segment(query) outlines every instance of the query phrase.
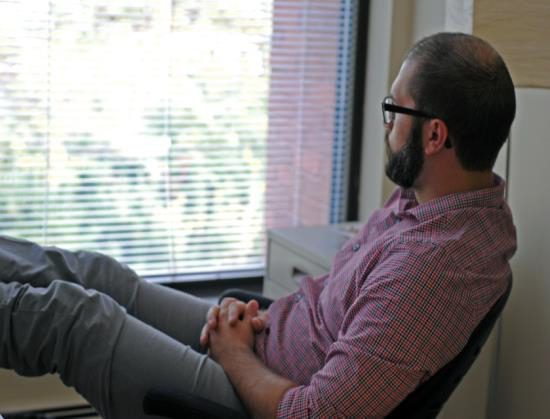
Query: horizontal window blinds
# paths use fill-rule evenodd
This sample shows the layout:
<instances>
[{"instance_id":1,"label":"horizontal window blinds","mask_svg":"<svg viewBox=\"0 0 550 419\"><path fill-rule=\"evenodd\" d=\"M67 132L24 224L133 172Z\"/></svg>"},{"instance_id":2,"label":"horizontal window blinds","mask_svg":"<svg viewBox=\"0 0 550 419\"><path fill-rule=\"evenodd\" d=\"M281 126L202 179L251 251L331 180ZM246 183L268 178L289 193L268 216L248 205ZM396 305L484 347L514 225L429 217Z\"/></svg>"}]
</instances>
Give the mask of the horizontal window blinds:
<instances>
[{"instance_id":1,"label":"horizontal window blinds","mask_svg":"<svg viewBox=\"0 0 550 419\"><path fill-rule=\"evenodd\" d=\"M0 0L0 233L73 249L89 249L104 252L130 265L143 276L159 279L217 277L257 273L264 265L266 227L329 221L335 116L342 65L342 1L236 0L232 1L168 0Z\"/></svg>"}]
</instances>

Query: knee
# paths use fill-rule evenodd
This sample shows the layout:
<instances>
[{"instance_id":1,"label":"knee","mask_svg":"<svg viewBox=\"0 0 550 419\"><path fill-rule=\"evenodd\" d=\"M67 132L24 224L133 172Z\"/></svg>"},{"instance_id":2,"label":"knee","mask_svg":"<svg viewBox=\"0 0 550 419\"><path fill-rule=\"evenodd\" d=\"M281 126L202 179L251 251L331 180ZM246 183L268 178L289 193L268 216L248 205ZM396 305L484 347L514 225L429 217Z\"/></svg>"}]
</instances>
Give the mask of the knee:
<instances>
[{"instance_id":1,"label":"knee","mask_svg":"<svg viewBox=\"0 0 550 419\"><path fill-rule=\"evenodd\" d=\"M70 316L92 318L98 321L107 321L124 310L109 296L99 291L91 289L86 289L80 285L60 280L54 280L46 290L47 299L51 301L55 301L61 311Z\"/></svg>"},{"instance_id":2,"label":"knee","mask_svg":"<svg viewBox=\"0 0 550 419\"><path fill-rule=\"evenodd\" d=\"M74 252L82 272L84 272L85 276L92 279L101 278L108 281L119 281L123 280L130 283L138 282L140 278L135 272L126 265L118 261L112 257L98 252L87 251L81 250L81 251Z\"/></svg>"},{"instance_id":3,"label":"knee","mask_svg":"<svg viewBox=\"0 0 550 419\"><path fill-rule=\"evenodd\" d=\"M18 296L17 307L13 307L15 312L42 313L43 317L59 323L71 324L69 319L81 319L90 325L90 321L97 323L109 322L113 318L124 314L124 310L109 296L94 290L85 289L80 285L56 279L44 288L25 287Z\"/></svg>"},{"instance_id":4,"label":"knee","mask_svg":"<svg viewBox=\"0 0 550 419\"><path fill-rule=\"evenodd\" d=\"M20 324L20 329L34 329L34 334L39 335L46 333L45 339L54 339L56 346L63 342L69 347L82 349L86 347L94 347L98 344L103 345L113 342L125 321L126 311L110 297L98 291L85 289L79 285L60 280L54 280L45 288L26 288L20 297L17 311L23 315L15 315L26 325Z\"/></svg>"},{"instance_id":5,"label":"knee","mask_svg":"<svg viewBox=\"0 0 550 419\"><path fill-rule=\"evenodd\" d=\"M26 285L20 285L10 310L9 330L6 331L8 338L4 340L5 352L9 358L8 366L23 375L35 375L47 372L59 372L63 380L71 386L76 377L69 377L74 369L71 363L76 354L84 353L93 354L98 351L99 346L114 347L114 343L125 320L125 311L109 297L96 291L86 290L79 285L55 279L45 288L36 288Z\"/></svg>"}]
</instances>

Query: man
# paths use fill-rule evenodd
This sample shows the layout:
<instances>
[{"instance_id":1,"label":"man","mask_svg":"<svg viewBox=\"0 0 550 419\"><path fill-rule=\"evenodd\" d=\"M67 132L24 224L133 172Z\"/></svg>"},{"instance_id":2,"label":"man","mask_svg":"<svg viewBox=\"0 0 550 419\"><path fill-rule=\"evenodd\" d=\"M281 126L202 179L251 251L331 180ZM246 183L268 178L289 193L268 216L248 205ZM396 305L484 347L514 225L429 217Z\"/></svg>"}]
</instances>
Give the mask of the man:
<instances>
[{"instance_id":1,"label":"man","mask_svg":"<svg viewBox=\"0 0 550 419\"><path fill-rule=\"evenodd\" d=\"M160 385L190 391L236 409L246 408L254 417L384 417L408 394L461 351L472 331L508 286L511 274L508 262L516 248L515 230L504 197L504 182L491 172L496 157L507 136L515 114L514 88L506 66L494 49L478 38L461 34L437 34L421 40L409 52L383 106L388 158L386 173L399 187L383 208L375 212L357 236L345 244L335 259L330 273L319 278L304 278L297 292L274 302L267 313L259 313L256 301L246 304L229 298L216 308L186 295L144 282L127 268L104 256L45 248L8 238L0 240L0 322L0 366L28 375L57 371L66 384L75 386L105 417L140 418L141 400L147 388ZM209 356L201 353L200 343L209 347Z\"/></svg>"}]
</instances>

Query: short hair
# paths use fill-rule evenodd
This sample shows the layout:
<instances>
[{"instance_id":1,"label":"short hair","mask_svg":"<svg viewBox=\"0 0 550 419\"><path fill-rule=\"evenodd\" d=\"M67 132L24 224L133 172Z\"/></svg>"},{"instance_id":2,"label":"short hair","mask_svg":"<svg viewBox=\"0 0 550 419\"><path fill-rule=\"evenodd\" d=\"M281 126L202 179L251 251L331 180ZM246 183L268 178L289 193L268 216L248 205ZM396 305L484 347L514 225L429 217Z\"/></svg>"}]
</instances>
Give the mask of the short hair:
<instances>
[{"instance_id":1,"label":"short hair","mask_svg":"<svg viewBox=\"0 0 550 419\"><path fill-rule=\"evenodd\" d=\"M436 116L444 121L448 127L449 137L456 151L458 159L464 169L474 171L492 170L500 149L508 137L515 114L516 106L514 87L510 74L503 60L494 48L485 41L475 36L459 33L439 33L427 37L416 43L407 54L406 59L414 65L413 73L409 87L409 93L415 102L418 109Z\"/></svg>"}]
</instances>

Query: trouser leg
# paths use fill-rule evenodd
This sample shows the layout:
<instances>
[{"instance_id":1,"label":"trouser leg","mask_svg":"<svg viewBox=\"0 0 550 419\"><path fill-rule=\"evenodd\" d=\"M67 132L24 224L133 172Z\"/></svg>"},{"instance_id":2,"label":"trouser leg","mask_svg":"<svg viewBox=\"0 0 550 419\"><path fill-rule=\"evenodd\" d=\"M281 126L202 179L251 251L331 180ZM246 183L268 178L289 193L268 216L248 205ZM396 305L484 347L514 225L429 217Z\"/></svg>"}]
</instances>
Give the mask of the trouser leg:
<instances>
[{"instance_id":1,"label":"trouser leg","mask_svg":"<svg viewBox=\"0 0 550 419\"><path fill-rule=\"evenodd\" d=\"M143 418L142 401L147 389L159 386L189 391L238 410L243 408L222 368L205 355L199 353L146 324L126 314L124 309L112 299L104 294L83 288L75 284L54 280L45 288L36 288L18 283L0 283L0 367L14 370L22 375L39 375L50 372L58 372L64 383L75 387L105 418Z\"/></svg>"},{"instance_id":2,"label":"trouser leg","mask_svg":"<svg viewBox=\"0 0 550 419\"><path fill-rule=\"evenodd\" d=\"M145 281L128 267L105 255L86 251L73 252L53 247L43 247L28 241L0 236L0 281L8 282L13 281L30 284L34 287L47 287L50 282L57 279L76 283L87 289L94 289L108 295L125 308L128 313L179 341L190 345L196 350L200 350L198 340L200 329L204 323L206 312L211 304L187 294Z\"/></svg>"},{"instance_id":3,"label":"trouser leg","mask_svg":"<svg viewBox=\"0 0 550 419\"><path fill-rule=\"evenodd\" d=\"M109 297L94 291L86 291L82 287L60 281L54 281L46 288L33 288L27 284L11 283L0 283L0 367L10 369L23 376L34 376L57 372L64 383L75 388L103 414L108 411L109 386L104 383L109 383L111 374L111 356L126 318L124 310Z\"/></svg>"},{"instance_id":4,"label":"trouser leg","mask_svg":"<svg viewBox=\"0 0 550 419\"><path fill-rule=\"evenodd\" d=\"M244 413L245 410L233 387L221 366L206 355L198 353L188 346L180 343L132 317L129 317L123 328L113 358L113 370L112 391L114 403L112 413L114 418L143 418L142 401L147 391L153 388L166 388L177 394L178 390L185 391Z\"/></svg>"}]
</instances>

